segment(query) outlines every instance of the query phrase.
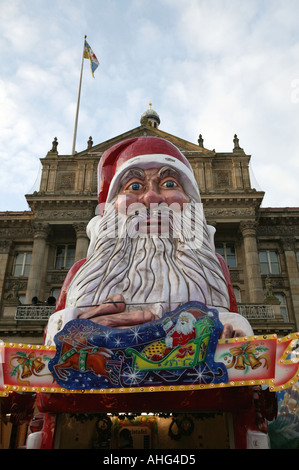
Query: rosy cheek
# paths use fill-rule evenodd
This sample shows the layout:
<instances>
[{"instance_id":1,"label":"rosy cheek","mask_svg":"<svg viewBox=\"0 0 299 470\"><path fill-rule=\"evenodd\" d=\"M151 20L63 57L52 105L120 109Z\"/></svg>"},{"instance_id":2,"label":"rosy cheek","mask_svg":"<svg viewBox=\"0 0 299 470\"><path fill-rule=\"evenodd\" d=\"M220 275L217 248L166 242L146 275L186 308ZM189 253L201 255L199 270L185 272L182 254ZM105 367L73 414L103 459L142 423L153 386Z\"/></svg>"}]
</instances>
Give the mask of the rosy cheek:
<instances>
[{"instance_id":1,"label":"rosy cheek","mask_svg":"<svg viewBox=\"0 0 299 470\"><path fill-rule=\"evenodd\" d=\"M180 191L171 191L171 195L170 192L166 197L166 203L169 205L173 204L177 204L180 206L181 210L183 209L183 205L189 202L189 197L184 193Z\"/></svg>"},{"instance_id":2,"label":"rosy cheek","mask_svg":"<svg viewBox=\"0 0 299 470\"><path fill-rule=\"evenodd\" d=\"M127 210L130 205L137 203L138 199L138 196L133 194L119 194L115 202L115 207L116 209L120 214L127 215Z\"/></svg>"}]
</instances>

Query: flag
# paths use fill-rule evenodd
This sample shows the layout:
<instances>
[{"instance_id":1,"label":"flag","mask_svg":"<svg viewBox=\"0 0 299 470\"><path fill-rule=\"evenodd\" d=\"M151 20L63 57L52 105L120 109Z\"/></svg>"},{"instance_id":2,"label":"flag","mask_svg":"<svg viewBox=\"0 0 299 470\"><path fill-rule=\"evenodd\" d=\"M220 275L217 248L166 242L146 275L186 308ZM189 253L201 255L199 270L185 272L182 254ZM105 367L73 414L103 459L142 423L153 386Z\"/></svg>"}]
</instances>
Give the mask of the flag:
<instances>
[{"instance_id":1,"label":"flag","mask_svg":"<svg viewBox=\"0 0 299 470\"><path fill-rule=\"evenodd\" d=\"M96 56L89 45L85 39L84 50L84 58L88 59L90 60L91 70L92 75L94 78L94 73L98 66L99 66L99 62Z\"/></svg>"}]
</instances>

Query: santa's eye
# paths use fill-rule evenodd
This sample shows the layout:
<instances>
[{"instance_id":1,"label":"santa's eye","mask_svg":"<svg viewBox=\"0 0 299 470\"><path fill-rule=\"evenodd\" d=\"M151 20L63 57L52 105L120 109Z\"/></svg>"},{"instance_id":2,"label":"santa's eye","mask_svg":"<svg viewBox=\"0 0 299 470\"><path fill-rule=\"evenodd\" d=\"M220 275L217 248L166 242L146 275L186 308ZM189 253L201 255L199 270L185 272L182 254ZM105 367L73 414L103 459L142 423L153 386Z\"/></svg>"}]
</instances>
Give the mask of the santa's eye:
<instances>
[{"instance_id":1,"label":"santa's eye","mask_svg":"<svg viewBox=\"0 0 299 470\"><path fill-rule=\"evenodd\" d=\"M173 188L177 186L177 183L173 180L169 180L165 182L164 182L162 186L168 188Z\"/></svg>"},{"instance_id":2,"label":"santa's eye","mask_svg":"<svg viewBox=\"0 0 299 470\"><path fill-rule=\"evenodd\" d=\"M141 184L137 182L135 182L130 185L130 189L134 190L132 191L137 191L141 189Z\"/></svg>"}]
</instances>

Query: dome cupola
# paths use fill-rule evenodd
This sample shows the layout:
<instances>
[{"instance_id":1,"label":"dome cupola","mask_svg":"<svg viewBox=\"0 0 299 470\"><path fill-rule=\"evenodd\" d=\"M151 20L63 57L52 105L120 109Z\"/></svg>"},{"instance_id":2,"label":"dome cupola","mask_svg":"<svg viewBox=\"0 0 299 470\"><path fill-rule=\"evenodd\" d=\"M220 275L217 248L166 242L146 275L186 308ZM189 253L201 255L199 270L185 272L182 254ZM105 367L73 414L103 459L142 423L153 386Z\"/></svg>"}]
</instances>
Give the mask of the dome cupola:
<instances>
[{"instance_id":1,"label":"dome cupola","mask_svg":"<svg viewBox=\"0 0 299 470\"><path fill-rule=\"evenodd\" d=\"M153 127L158 128L160 123L160 119L158 113L152 109L152 104L150 101L149 105L149 109L148 109L143 113L141 117L140 122L143 125L147 125Z\"/></svg>"}]
</instances>

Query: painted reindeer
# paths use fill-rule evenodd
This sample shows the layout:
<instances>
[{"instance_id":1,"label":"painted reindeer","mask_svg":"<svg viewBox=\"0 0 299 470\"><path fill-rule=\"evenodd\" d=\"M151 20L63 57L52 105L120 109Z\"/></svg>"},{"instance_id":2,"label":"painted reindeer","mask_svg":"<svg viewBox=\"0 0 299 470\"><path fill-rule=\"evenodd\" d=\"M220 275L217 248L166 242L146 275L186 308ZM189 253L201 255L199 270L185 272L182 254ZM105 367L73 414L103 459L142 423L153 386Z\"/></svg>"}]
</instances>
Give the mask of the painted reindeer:
<instances>
[{"instance_id":1,"label":"painted reindeer","mask_svg":"<svg viewBox=\"0 0 299 470\"><path fill-rule=\"evenodd\" d=\"M58 363L54 365L54 370L58 377L65 380L69 374L67 369L71 369L82 372L92 371L96 376L107 376L113 383L117 383L118 379L117 375L114 371L113 366L121 365L111 360L112 354L113 354L111 350L103 347L96 347L87 342L87 338L88 334L81 331L78 332L59 336L59 339L62 344L60 356Z\"/></svg>"}]
</instances>

